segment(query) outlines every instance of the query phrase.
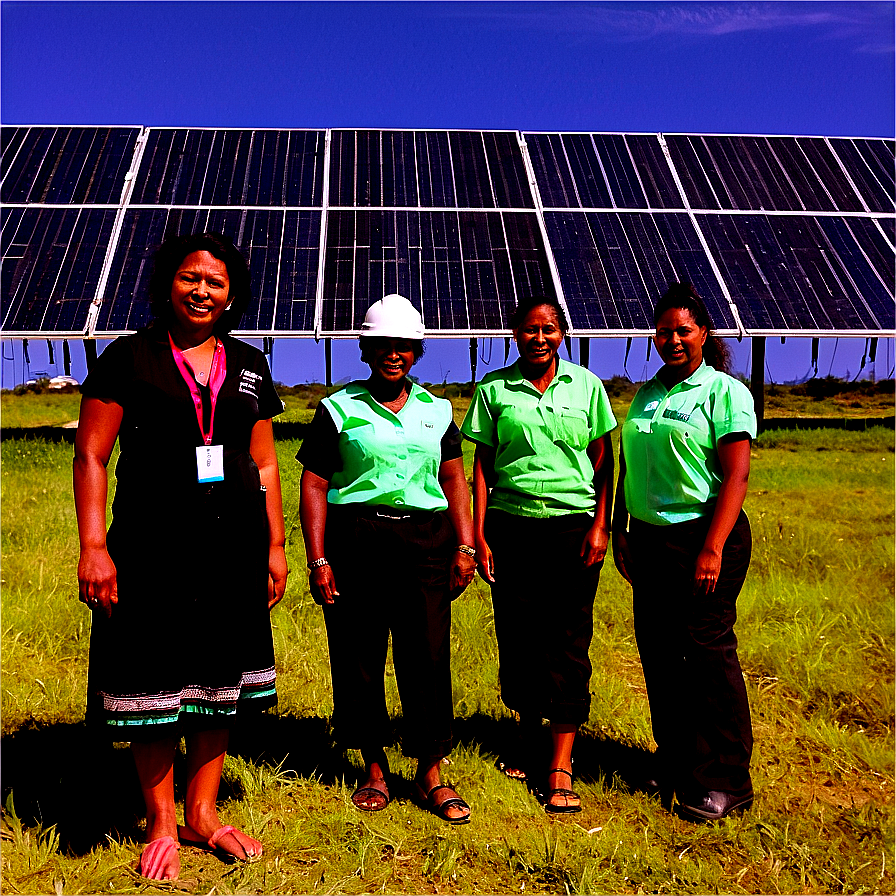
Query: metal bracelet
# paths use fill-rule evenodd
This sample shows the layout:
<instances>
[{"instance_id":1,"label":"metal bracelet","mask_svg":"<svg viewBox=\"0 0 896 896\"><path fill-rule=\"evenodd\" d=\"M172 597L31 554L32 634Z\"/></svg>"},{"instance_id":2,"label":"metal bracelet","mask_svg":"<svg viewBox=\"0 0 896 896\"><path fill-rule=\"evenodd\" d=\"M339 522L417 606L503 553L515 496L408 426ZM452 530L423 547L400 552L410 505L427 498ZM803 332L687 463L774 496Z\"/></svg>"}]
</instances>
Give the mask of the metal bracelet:
<instances>
[{"instance_id":1,"label":"metal bracelet","mask_svg":"<svg viewBox=\"0 0 896 896\"><path fill-rule=\"evenodd\" d=\"M456 550L467 555L471 557L476 557L476 551L474 547L467 545L457 545Z\"/></svg>"},{"instance_id":2,"label":"metal bracelet","mask_svg":"<svg viewBox=\"0 0 896 896\"><path fill-rule=\"evenodd\" d=\"M328 566L329 564L328 560L324 557L322 557L312 561L307 565L309 570L320 568L324 566Z\"/></svg>"}]
</instances>

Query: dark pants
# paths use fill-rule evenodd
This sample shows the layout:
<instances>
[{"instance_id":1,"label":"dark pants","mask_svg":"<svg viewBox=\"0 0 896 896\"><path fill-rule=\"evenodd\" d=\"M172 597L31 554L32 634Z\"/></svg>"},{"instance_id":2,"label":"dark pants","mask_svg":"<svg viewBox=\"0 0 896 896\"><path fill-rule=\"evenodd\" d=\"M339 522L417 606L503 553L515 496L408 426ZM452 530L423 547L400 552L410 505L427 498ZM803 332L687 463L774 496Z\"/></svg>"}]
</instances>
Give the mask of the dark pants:
<instances>
[{"instance_id":1,"label":"dark pants","mask_svg":"<svg viewBox=\"0 0 896 896\"><path fill-rule=\"evenodd\" d=\"M448 564L455 542L453 527L445 514L415 512L403 520L385 515L394 511L356 510L329 505L324 545L339 593L333 605L324 607L330 657L334 704L333 725L338 739L345 747L376 748L388 743L391 727L385 696L384 678L390 630L392 635L393 662L405 724L402 751L411 757L444 756L451 752L453 712L449 646L451 602L448 590Z\"/></svg>"},{"instance_id":2,"label":"dark pants","mask_svg":"<svg viewBox=\"0 0 896 896\"><path fill-rule=\"evenodd\" d=\"M504 705L526 717L546 718L555 723L579 725L587 721L590 707L589 684L592 668L588 653L593 631L593 606L602 563L586 568L579 553L586 533L594 519L585 513L546 518L524 517L489 509L485 522L485 537L494 557L495 583L491 588L499 653L501 694Z\"/></svg>"},{"instance_id":3,"label":"dark pants","mask_svg":"<svg viewBox=\"0 0 896 896\"><path fill-rule=\"evenodd\" d=\"M751 533L747 517L742 511L724 547L719 581L711 596L694 594L693 580L696 558L702 549L710 520L704 519L667 526L655 526L632 519L629 540L632 553L635 631L648 693L653 731L662 764L679 794L691 794L714 790L737 794L751 793L749 766L753 743L750 712L733 629L736 619L736 600L744 582L751 555Z\"/></svg>"}]
</instances>

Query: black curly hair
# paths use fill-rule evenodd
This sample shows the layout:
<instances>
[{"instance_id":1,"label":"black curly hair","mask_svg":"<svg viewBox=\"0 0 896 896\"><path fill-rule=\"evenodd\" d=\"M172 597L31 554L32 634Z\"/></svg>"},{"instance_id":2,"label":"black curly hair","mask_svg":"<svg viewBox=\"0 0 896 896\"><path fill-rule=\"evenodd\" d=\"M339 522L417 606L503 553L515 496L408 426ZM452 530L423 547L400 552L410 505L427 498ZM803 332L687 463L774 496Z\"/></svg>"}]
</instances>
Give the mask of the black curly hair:
<instances>
[{"instance_id":1,"label":"black curly hair","mask_svg":"<svg viewBox=\"0 0 896 896\"><path fill-rule=\"evenodd\" d=\"M246 260L228 237L213 231L172 237L165 241L155 253L153 271L149 283L151 311L155 320L168 328L171 323L171 290L175 274L186 257L195 252L206 251L225 264L228 274L230 308L221 315L214 328L215 335L224 335L238 325L251 299L251 288L249 270Z\"/></svg>"}]
</instances>

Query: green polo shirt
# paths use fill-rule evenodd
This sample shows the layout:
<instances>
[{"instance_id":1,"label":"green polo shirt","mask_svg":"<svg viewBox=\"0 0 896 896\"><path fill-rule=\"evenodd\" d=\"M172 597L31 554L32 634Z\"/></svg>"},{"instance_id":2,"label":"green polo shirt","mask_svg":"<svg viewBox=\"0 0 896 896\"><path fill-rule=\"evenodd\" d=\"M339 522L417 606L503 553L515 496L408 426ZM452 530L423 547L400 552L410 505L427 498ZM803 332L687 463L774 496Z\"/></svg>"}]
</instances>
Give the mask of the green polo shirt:
<instances>
[{"instance_id":1,"label":"green polo shirt","mask_svg":"<svg viewBox=\"0 0 896 896\"><path fill-rule=\"evenodd\" d=\"M329 481L328 503L383 505L405 509L440 511L447 509L448 503L438 479L442 456L442 438L454 422L451 401L435 397L413 382L406 403L397 414L377 403L364 385L358 381L322 401L339 432L338 445L341 468L335 471Z\"/></svg>"},{"instance_id":2,"label":"green polo shirt","mask_svg":"<svg viewBox=\"0 0 896 896\"><path fill-rule=\"evenodd\" d=\"M558 359L558 368L553 380L543 395L523 376L517 363L486 375L477 389L460 431L469 439L495 449L495 482L489 496L488 507L522 516L547 517L595 511L594 470L586 452L588 445L612 430L617 424L600 378L583 367Z\"/></svg>"},{"instance_id":3,"label":"green polo shirt","mask_svg":"<svg viewBox=\"0 0 896 896\"><path fill-rule=\"evenodd\" d=\"M696 519L712 511L723 478L717 450L718 440L729 434L745 432L752 440L756 436L757 426L752 396L744 385L730 376L715 370L704 362L689 378L668 390L657 376L645 383L635 396L622 429L622 442L626 464L625 495L628 512L634 518L657 525L666 525Z\"/></svg>"}]
</instances>

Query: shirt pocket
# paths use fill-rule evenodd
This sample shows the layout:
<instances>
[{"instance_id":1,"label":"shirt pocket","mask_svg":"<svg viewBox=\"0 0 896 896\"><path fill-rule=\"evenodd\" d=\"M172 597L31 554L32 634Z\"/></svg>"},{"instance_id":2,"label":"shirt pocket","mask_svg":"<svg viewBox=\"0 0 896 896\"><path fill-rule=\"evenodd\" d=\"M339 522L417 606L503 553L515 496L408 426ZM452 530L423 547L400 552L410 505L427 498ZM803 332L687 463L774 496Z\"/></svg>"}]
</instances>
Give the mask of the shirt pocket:
<instances>
[{"instance_id":1,"label":"shirt pocket","mask_svg":"<svg viewBox=\"0 0 896 896\"><path fill-rule=\"evenodd\" d=\"M568 445L578 450L586 448L590 442L591 430L587 413L578 409L563 407L557 407L554 413L554 420L555 440Z\"/></svg>"}]
</instances>

